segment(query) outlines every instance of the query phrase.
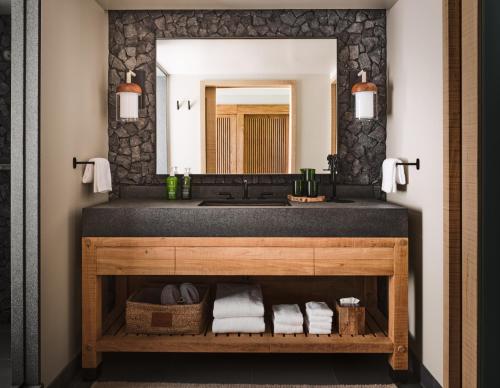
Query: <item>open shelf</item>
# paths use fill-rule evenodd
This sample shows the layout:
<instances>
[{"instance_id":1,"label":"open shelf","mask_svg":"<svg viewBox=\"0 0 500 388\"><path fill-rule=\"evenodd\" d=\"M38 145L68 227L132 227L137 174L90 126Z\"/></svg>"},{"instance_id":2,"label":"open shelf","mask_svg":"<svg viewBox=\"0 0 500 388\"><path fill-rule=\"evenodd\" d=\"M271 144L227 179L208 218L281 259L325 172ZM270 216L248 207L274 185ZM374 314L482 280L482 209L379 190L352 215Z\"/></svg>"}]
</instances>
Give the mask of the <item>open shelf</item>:
<instances>
[{"instance_id":1,"label":"open shelf","mask_svg":"<svg viewBox=\"0 0 500 388\"><path fill-rule=\"evenodd\" d=\"M180 352L233 353L245 352L260 353L392 353L394 348L392 341L388 337L385 323L379 312L366 312L366 335L354 336L342 336L335 332L329 335L291 334L293 335L272 334L272 323L266 322L266 332L259 334L215 334L211 332L211 323L204 334L197 335L142 335L126 333L123 315L114 322L106 332L104 336L97 340L97 351L102 352Z\"/></svg>"}]
</instances>

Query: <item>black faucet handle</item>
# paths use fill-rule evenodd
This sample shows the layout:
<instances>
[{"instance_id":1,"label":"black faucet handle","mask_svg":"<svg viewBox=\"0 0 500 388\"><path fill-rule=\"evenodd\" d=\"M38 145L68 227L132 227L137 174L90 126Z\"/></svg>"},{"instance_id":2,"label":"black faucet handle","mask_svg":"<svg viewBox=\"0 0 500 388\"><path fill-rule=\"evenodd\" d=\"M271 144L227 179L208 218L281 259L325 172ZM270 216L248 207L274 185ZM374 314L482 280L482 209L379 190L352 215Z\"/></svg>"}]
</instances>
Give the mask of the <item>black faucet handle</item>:
<instances>
[{"instance_id":1,"label":"black faucet handle","mask_svg":"<svg viewBox=\"0 0 500 388\"><path fill-rule=\"evenodd\" d=\"M222 196L226 196L226 199L234 199L234 196L233 198L232 193L228 192L219 192L218 195Z\"/></svg>"}]
</instances>

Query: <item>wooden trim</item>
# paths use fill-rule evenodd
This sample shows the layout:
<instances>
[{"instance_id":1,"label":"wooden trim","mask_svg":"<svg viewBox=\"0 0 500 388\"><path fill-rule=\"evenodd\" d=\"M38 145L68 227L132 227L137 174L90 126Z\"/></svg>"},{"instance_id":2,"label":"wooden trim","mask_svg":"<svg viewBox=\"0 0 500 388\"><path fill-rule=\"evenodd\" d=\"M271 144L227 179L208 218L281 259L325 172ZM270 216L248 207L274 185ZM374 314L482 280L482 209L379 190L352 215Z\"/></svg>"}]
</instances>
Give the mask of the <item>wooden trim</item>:
<instances>
[{"instance_id":1,"label":"wooden trim","mask_svg":"<svg viewBox=\"0 0 500 388\"><path fill-rule=\"evenodd\" d=\"M394 251L394 272L393 276L389 278L388 297L389 301L388 326L388 336L392 341L395 349L389 358L389 362L393 370L408 370L408 267L408 241L402 239L398 241Z\"/></svg>"},{"instance_id":2,"label":"wooden trim","mask_svg":"<svg viewBox=\"0 0 500 388\"><path fill-rule=\"evenodd\" d=\"M201 168L201 173L207 173L209 170L206 159L207 155L206 149L208 140L206 133L208 130L206 123L207 108L206 93L206 88L235 88L239 87L254 88L262 87L269 88L275 88L290 87L291 96L289 116L290 121L289 126L290 133L289 152L289 165L288 172L293 174L296 170L296 145L297 107L296 84L296 80L205 80L200 82L200 108L201 148L202 150L201 155L202 159ZM238 173L243 170L242 166L241 170L237 167Z\"/></svg>"},{"instance_id":3,"label":"wooden trim","mask_svg":"<svg viewBox=\"0 0 500 388\"><path fill-rule=\"evenodd\" d=\"M290 110L289 105L285 104L277 104L257 105L253 105L240 104L236 105L216 105L216 111L217 115L238 114L288 114Z\"/></svg>"},{"instance_id":4,"label":"wooden trim","mask_svg":"<svg viewBox=\"0 0 500 388\"><path fill-rule=\"evenodd\" d=\"M444 0L443 5L443 28L444 104L444 130L443 149L444 161L443 171L444 179L443 217L444 281L443 341L444 355L443 371L444 387L459 388L461 383L461 333L462 327L461 304L462 261L461 252L461 239L462 235L461 224L462 211L461 196L462 141L461 130L462 125L461 120L461 75L462 71L461 44L461 17L460 0Z\"/></svg>"},{"instance_id":5,"label":"wooden trim","mask_svg":"<svg viewBox=\"0 0 500 388\"><path fill-rule=\"evenodd\" d=\"M478 179L479 163L479 112L478 108L479 96L479 0L462 0L462 140L462 283L462 387L473 388L478 387L478 245L478 211L479 183Z\"/></svg>"},{"instance_id":6,"label":"wooden trim","mask_svg":"<svg viewBox=\"0 0 500 388\"><path fill-rule=\"evenodd\" d=\"M399 240L407 240L406 237L357 238L349 237L86 237L85 240L91 240L96 246L103 247L215 247L309 247L314 248L343 247L374 248L378 247L385 248L394 248Z\"/></svg>"},{"instance_id":7,"label":"wooden trim","mask_svg":"<svg viewBox=\"0 0 500 388\"><path fill-rule=\"evenodd\" d=\"M83 257L82 268L82 367L87 368L94 369L98 367L102 360L101 354L97 350L96 344L102 335L102 277L97 275L96 264L96 247L94 239L82 239L82 246Z\"/></svg>"}]
</instances>

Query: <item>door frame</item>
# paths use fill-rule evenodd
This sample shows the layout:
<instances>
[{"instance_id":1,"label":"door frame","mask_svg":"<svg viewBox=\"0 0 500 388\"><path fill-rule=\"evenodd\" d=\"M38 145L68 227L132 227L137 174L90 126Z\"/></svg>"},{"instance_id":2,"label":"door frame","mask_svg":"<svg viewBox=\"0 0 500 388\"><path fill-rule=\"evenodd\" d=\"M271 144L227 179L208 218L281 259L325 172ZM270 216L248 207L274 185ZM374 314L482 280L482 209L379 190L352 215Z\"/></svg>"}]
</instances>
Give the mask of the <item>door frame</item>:
<instances>
[{"instance_id":1,"label":"door frame","mask_svg":"<svg viewBox=\"0 0 500 388\"><path fill-rule=\"evenodd\" d=\"M444 292L443 321L444 349L443 360L445 388L478 388L478 316L479 208L479 185L480 157L479 136L480 132L479 113L479 94L480 90L479 71L479 13L481 0L443 0L443 39L444 105L444 237Z\"/></svg>"},{"instance_id":2,"label":"door frame","mask_svg":"<svg viewBox=\"0 0 500 388\"><path fill-rule=\"evenodd\" d=\"M288 173L294 173L296 170L296 147L297 105L296 80L205 80L200 82L200 101L201 155L201 174L206 174L206 116L207 112L206 105L206 88L278 88L289 87L291 95L290 101L289 114L290 119L289 128L290 132L289 137L290 141L289 148L289 169Z\"/></svg>"},{"instance_id":3,"label":"door frame","mask_svg":"<svg viewBox=\"0 0 500 388\"><path fill-rule=\"evenodd\" d=\"M41 7L40 0L13 0L11 4L12 14L12 58L11 149L11 336L11 360L12 386L21 386L36 387L40 386L40 302L39 201L39 111L40 41L40 17Z\"/></svg>"}]
</instances>

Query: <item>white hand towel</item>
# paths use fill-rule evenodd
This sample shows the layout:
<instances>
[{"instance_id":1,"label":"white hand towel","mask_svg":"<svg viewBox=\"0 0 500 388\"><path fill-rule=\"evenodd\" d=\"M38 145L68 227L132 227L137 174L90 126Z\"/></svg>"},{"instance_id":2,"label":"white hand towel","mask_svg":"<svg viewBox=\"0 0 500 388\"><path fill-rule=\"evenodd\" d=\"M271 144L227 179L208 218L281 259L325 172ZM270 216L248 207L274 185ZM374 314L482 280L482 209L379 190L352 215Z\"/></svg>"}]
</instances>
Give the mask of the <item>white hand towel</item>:
<instances>
[{"instance_id":1,"label":"white hand towel","mask_svg":"<svg viewBox=\"0 0 500 388\"><path fill-rule=\"evenodd\" d=\"M179 286L180 293L182 297L183 302L187 304L198 304L200 300L200 296L198 291L196 287L191 283L184 283Z\"/></svg>"},{"instance_id":2,"label":"white hand towel","mask_svg":"<svg viewBox=\"0 0 500 388\"><path fill-rule=\"evenodd\" d=\"M319 316L315 315L311 316L307 315L307 317L309 320L309 322L314 323L318 322L319 323L332 323L332 317L324 316Z\"/></svg>"},{"instance_id":3,"label":"white hand towel","mask_svg":"<svg viewBox=\"0 0 500 388\"><path fill-rule=\"evenodd\" d=\"M303 333L303 325L292 325L280 323L273 320L274 332L276 334L298 334Z\"/></svg>"},{"instance_id":4,"label":"white hand towel","mask_svg":"<svg viewBox=\"0 0 500 388\"><path fill-rule=\"evenodd\" d=\"M314 327L308 327L308 332L309 334L320 335L326 335L331 334L331 330L318 328Z\"/></svg>"},{"instance_id":5,"label":"white hand towel","mask_svg":"<svg viewBox=\"0 0 500 388\"><path fill-rule=\"evenodd\" d=\"M298 325L303 326L303 316L301 310L297 304L282 304L280 305L272 305L273 315L273 321L277 323L288 325Z\"/></svg>"},{"instance_id":6,"label":"white hand towel","mask_svg":"<svg viewBox=\"0 0 500 388\"><path fill-rule=\"evenodd\" d=\"M233 318L217 318L213 320L212 329L212 333L260 333L265 332L265 323L263 317L235 317Z\"/></svg>"},{"instance_id":7,"label":"white hand towel","mask_svg":"<svg viewBox=\"0 0 500 388\"><path fill-rule=\"evenodd\" d=\"M176 285L175 285L170 284L163 287L160 300L162 305L173 305L177 304L181 297L181 295L179 289Z\"/></svg>"},{"instance_id":8,"label":"white hand towel","mask_svg":"<svg viewBox=\"0 0 500 388\"><path fill-rule=\"evenodd\" d=\"M112 183L110 167L108 160L103 158L93 158L88 161L95 163L93 164L87 164L82 179L83 183L93 183L93 189L94 193L106 193L112 191Z\"/></svg>"},{"instance_id":9,"label":"white hand towel","mask_svg":"<svg viewBox=\"0 0 500 388\"><path fill-rule=\"evenodd\" d=\"M393 193L397 191L397 185L406 185L406 179L403 165L396 165L403 162L400 159L389 158L383 161L382 168L382 185L381 190L387 193Z\"/></svg>"},{"instance_id":10,"label":"white hand towel","mask_svg":"<svg viewBox=\"0 0 500 388\"><path fill-rule=\"evenodd\" d=\"M309 329L316 329L327 330L331 331L332 327L332 322L311 322L307 317L306 319L306 324Z\"/></svg>"},{"instance_id":11,"label":"white hand towel","mask_svg":"<svg viewBox=\"0 0 500 388\"><path fill-rule=\"evenodd\" d=\"M332 317L333 315L333 310L331 310L325 302L316 302L312 301L306 303L306 312L309 317L316 316L321 316Z\"/></svg>"},{"instance_id":12,"label":"white hand towel","mask_svg":"<svg viewBox=\"0 0 500 388\"><path fill-rule=\"evenodd\" d=\"M254 317L264 317L264 309L262 293L261 289L259 285L238 284L218 284L216 292L216 300L214 301L213 318Z\"/></svg>"}]
</instances>

